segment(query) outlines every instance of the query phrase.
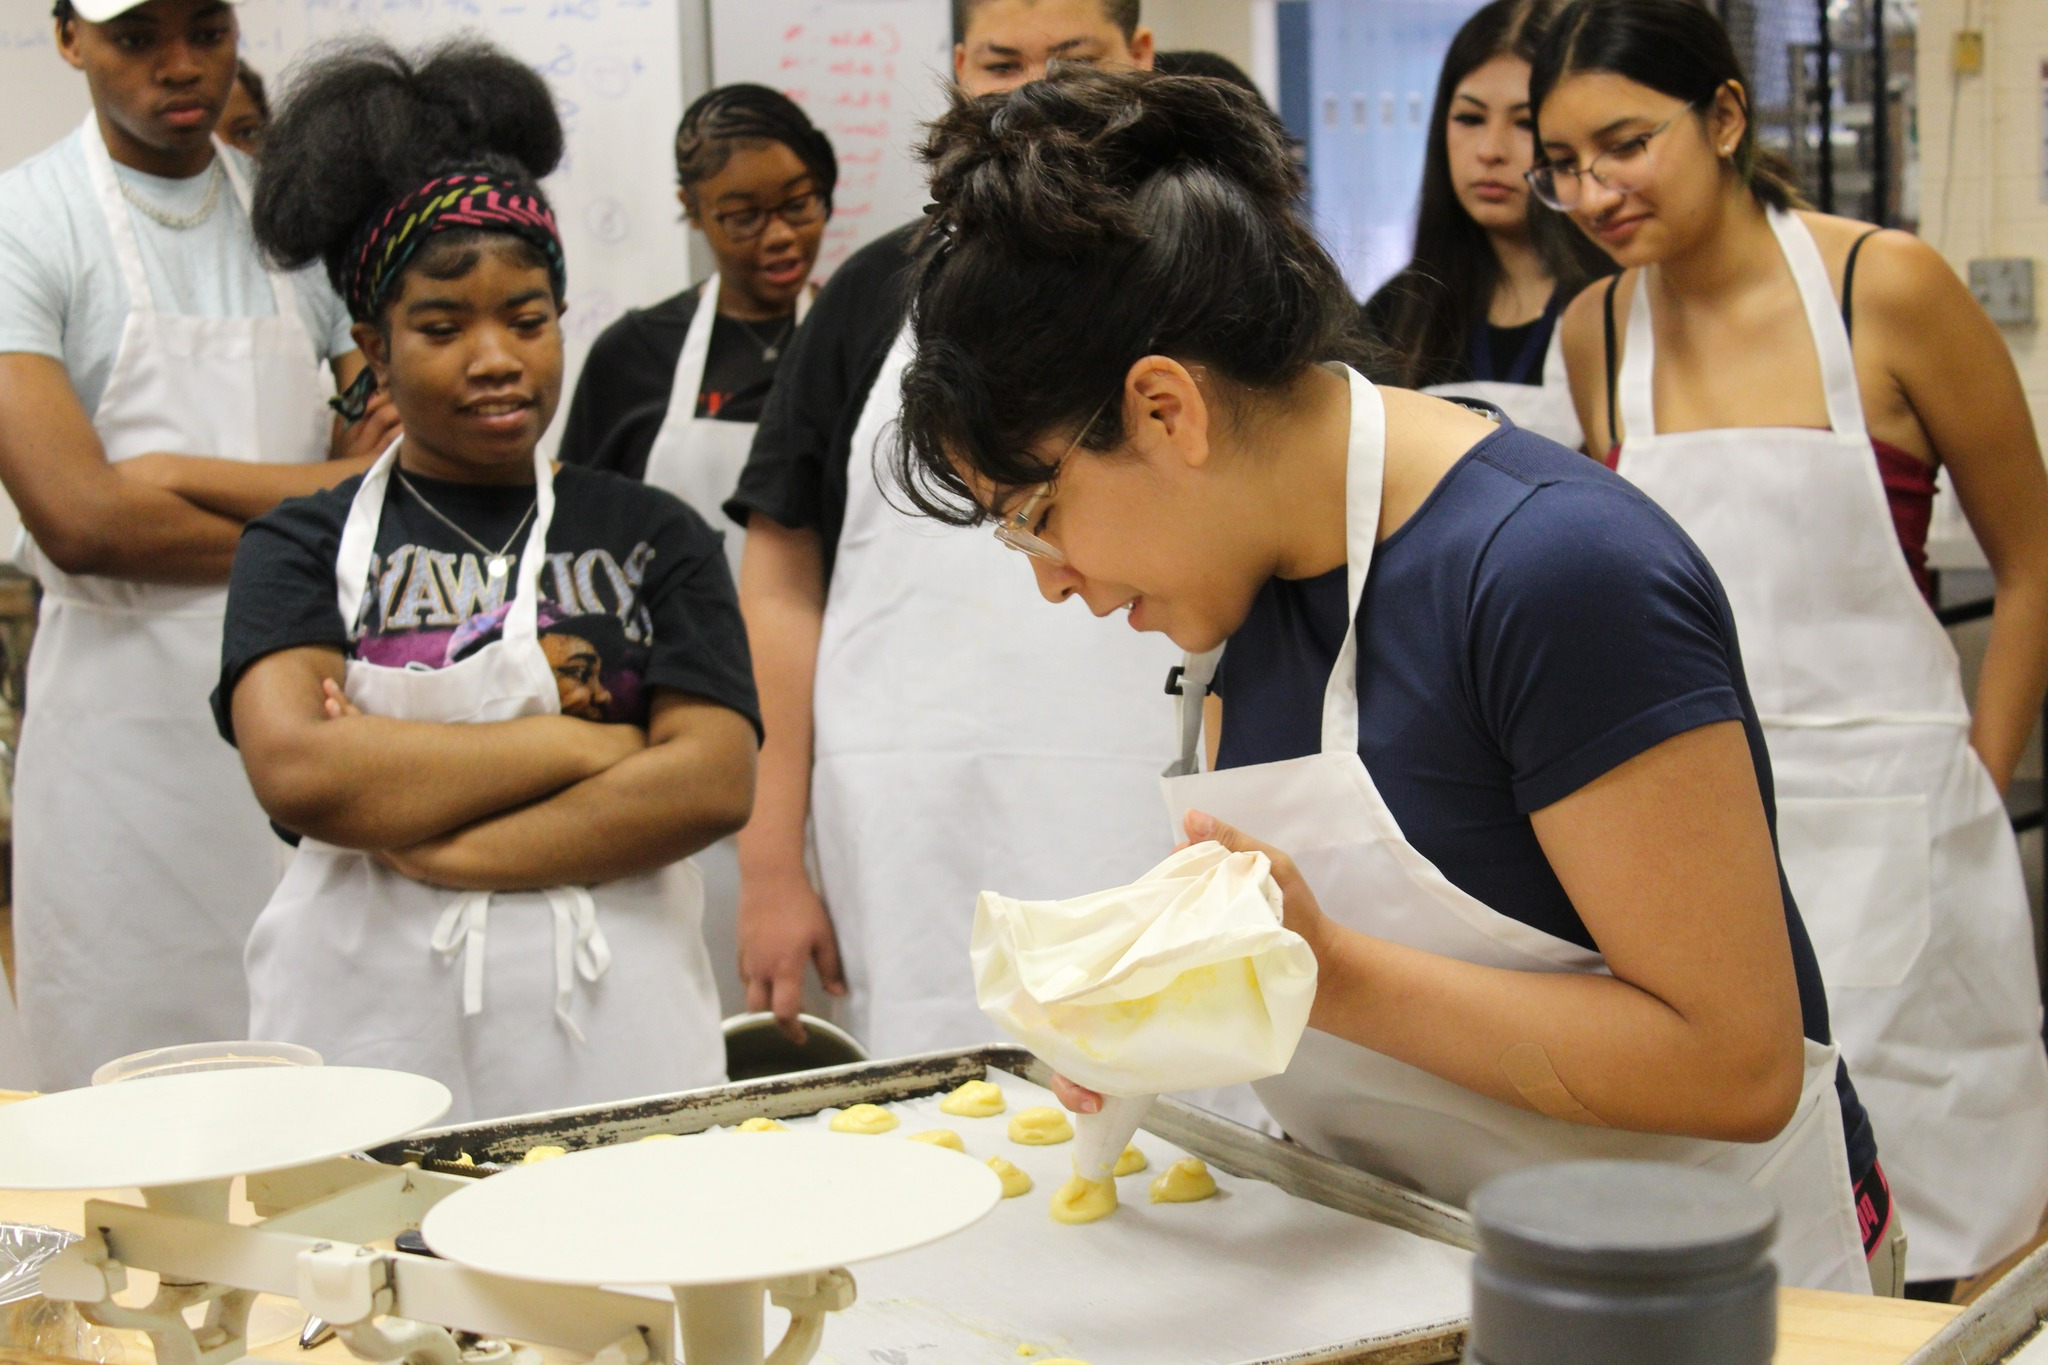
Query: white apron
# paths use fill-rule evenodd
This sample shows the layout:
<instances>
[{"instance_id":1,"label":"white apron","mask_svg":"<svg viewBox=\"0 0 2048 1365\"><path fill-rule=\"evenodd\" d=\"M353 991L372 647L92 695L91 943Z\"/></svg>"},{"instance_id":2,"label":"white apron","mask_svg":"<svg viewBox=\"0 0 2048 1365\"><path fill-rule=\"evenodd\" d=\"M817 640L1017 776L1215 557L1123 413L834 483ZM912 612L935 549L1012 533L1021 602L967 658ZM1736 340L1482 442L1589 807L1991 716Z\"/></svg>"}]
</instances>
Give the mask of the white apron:
<instances>
[{"instance_id":1,"label":"white apron","mask_svg":"<svg viewBox=\"0 0 2048 1365\"><path fill-rule=\"evenodd\" d=\"M725 515L723 504L733 494L748 457L757 424L696 417L716 314L721 278L714 272L704 283L679 358L665 417L648 455L643 481L680 497L722 534L728 563L737 584L746 528ZM744 990L737 977L738 862L735 839L727 836L693 856L704 883L704 932L732 1013L744 1010ZM796 304L796 323L800 326L812 299L807 287Z\"/></svg>"},{"instance_id":2,"label":"white apron","mask_svg":"<svg viewBox=\"0 0 2048 1365\"><path fill-rule=\"evenodd\" d=\"M1160 638L1110 630L1078 610L1051 610L1021 560L984 529L961 530L898 512L885 501L877 480L890 478L885 454L900 407L901 378L914 344L906 327L881 368L853 438L847 505L817 659L812 801L822 890L836 927L850 989L844 1022L879 1057L994 1040L1001 1036L976 1007L968 947L977 894L988 887L1029 899L1065 898L1132 881L1176 843L1158 808L1155 782L1161 759L1171 757L1173 711L1161 683L1178 655Z\"/></svg>"},{"instance_id":3,"label":"white apron","mask_svg":"<svg viewBox=\"0 0 2048 1365\"><path fill-rule=\"evenodd\" d=\"M1801 292L1820 362L1831 429L1725 429L1659 435L1651 400L1654 341L1647 287L1636 287L1617 395L1625 434L1617 468L1669 511L1715 565L1734 609L1753 698L1763 722L1775 773L1781 858L1827 983L1833 1029L1874 1125L1883 1167L1910 1233L1913 1280L1974 1275L2032 1236L2048 1198L2048 1083L2028 905L2015 841L1999 796L1968 741L1970 717L1952 644L1914 585L1897 540L1865 422L1849 343L1820 254L1799 218L1774 212L1770 220Z\"/></svg>"},{"instance_id":4,"label":"white apron","mask_svg":"<svg viewBox=\"0 0 2048 1365\"><path fill-rule=\"evenodd\" d=\"M254 799L238 756L217 734L207 700L220 675L225 585L173 585L63 573L30 543L22 560L45 590L27 678L29 699L16 778L16 921L23 1023L44 1089L83 1086L99 1063L145 1047L246 1037L248 1019L240 956L248 930L276 883L282 849ZM157 312L131 218L94 118L88 114L82 137L86 165L130 302L115 361L93 422L110 463L152 452L195 453L253 462L294 463L322 460L328 445L327 382L287 277L270 274L275 315L220 318ZM246 206L247 190L218 149L237 198Z\"/></svg>"},{"instance_id":5,"label":"white apron","mask_svg":"<svg viewBox=\"0 0 2048 1365\"><path fill-rule=\"evenodd\" d=\"M305 839L250 937L246 964L255 1036L311 1045L331 1064L383 1067L429 1076L449 1086L455 1098L449 1121L464 1121L669 1092L724 1082L724 1057L716 995L700 931L701 883L689 861L593 887L567 886L539 892L462 892L429 886L398 875L366 854ZM515 567L514 596L501 639L440 670L393 668L351 659L344 684L352 701L368 714L433 723L483 723L559 712L557 681L537 639L539 580L555 504L551 466L536 453L536 517ZM343 533L336 568L337 600L353 634L364 610L377 533L397 452L396 442L362 480Z\"/></svg>"},{"instance_id":6,"label":"white apron","mask_svg":"<svg viewBox=\"0 0 2048 1365\"><path fill-rule=\"evenodd\" d=\"M1371 1050L1311 1029L1286 1073L1254 1085L1287 1134L1313 1150L1461 1205L1484 1180L1531 1164L1581 1158L1654 1159L1724 1171L1772 1193L1782 1209L1776 1257L1786 1284L1866 1294L1871 1290L1852 1201L1833 1048L1808 1042L1802 1098L1788 1127L1770 1143L1742 1144L1625 1132L1564 1122L1491 1099ZM1291 853L1331 918L1351 929L1457 959L1508 970L1605 972L1600 955L1501 915L1456 887L1406 840L1357 753L1356 616L1375 548L1385 450L1384 410L1376 389L1354 373L1347 506L1350 625L1326 689L1320 753L1290 760L1204 773L1197 771L1201 691L1214 667L1214 655L1188 661L1194 684L1183 701L1183 756L1164 781L1167 802L1176 824L1196 808Z\"/></svg>"},{"instance_id":7,"label":"white apron","mask_svg":"<svg viewBox=\"0 0 2048 1365\"><path fill-rule=\"evenodd\" d=\"M0 1090L33 1090L36 1085L33 1064L20 1028L17 1011L12 994L0 982Z\"/></svg>"},{"instance_id":8,"label":"white apron","mask_svg":"<svg viewBox=\"0 0 2048 1365\"><path fill-rule=\"evenodd\" d=\"M1547 437L1573 450L1583 449L1584 437L1572 397L1562 352L1562 328L1554 321L1539 374L1535 379L1476 379L1425 387L1424 392L1435 396L1474 398L1498 406L1519 427ZM1483 345L1483 335L1475 340Z\"/></svg>"}]
</instances>

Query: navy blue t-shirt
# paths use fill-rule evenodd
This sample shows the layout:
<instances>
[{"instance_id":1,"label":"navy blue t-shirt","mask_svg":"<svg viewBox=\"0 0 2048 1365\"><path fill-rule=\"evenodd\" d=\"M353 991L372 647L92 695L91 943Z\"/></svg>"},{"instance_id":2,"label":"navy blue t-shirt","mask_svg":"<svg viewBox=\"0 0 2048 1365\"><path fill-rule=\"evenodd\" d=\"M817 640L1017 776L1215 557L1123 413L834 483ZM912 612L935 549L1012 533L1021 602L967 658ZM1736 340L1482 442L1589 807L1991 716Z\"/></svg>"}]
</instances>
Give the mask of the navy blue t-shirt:
<instances>
[{"instance_id":1,"label":"navy blue t-shirt","mask_svg":"<svg viewBox=\"0 0 2048 1365\"><path fill-rule=\"evenodd\" d=\"M1408 840L1459 888L1501 914L1590 949L1596 946L1542 851L1529 816L1670 737L1716 722L1742 721L1774 833L1775 807L1767 750L1744 677L1731 609L1708 562L1677 525L1646 496L1599 464L1531 432L1505 425L1470 449L1408 521L1377 547L1358 616L1359 754ZM1303 757L1319 748L1321 699L1347 627L1345 569L1309 580L1269 580L1225 652L1215 685L1226 706L1217 766L1225 768ZM1824 987L1807 933L1787 887L1785 903L1806 1037L1830 1040ZM1870 1126L1844 1069L1839 1078L1853 1176L1861 1180L1877 1157Z\"/></svg>"}]
</instances>

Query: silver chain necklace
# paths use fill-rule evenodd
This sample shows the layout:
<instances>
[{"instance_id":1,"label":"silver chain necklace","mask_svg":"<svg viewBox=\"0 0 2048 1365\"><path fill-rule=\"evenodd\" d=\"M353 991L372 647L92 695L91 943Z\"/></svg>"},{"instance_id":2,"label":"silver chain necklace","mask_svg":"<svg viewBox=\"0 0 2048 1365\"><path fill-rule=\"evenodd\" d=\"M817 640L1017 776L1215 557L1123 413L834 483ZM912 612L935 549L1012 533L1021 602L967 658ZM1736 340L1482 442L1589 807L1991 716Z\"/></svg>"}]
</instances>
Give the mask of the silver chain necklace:
<instances>
[{"instance_id":1,"label":"silver chain necklace","mask_svg":"<svg viewBox=\"0 0 2048 1365\"><path fill-rule=\"evenodd\" d=\"M734 317L730 319L742 327L760 350L762 361L772 364L779 359L782 345L789 339L796 325L793 314L778 331L772 340L764 342L751 323L744 319Z\"/></svg>"},{"instance_id":2,"label":"silver chain necklace","mask_svg":"<svg viewBox=\"0 0 2048 1365\"><path fill-rule=\"evenodd\" d=\"M187 230L198 227L209 219L218 203L225 176L217 154L212 163L207 192L201 205L193 213L182 215L173 213L152 202L131 186L126 178L116 175L117 184L123 197L133 206L155 222L174 230Z\"/></svg>"},{"instance_id":3,"label":"silver chain necklace","mask_svg":"<svg viewBox=\"0 0 2048 1365\"><path fill-rule=\"evenodd\" d=\"M502 578L510 571L509 552L537 510L537 495L502 548L494 551L433 505L402 472L397 472L398 482L427 512L463 539L485 558L487 572L493 580Z\"/></svg>"}]
</instances>

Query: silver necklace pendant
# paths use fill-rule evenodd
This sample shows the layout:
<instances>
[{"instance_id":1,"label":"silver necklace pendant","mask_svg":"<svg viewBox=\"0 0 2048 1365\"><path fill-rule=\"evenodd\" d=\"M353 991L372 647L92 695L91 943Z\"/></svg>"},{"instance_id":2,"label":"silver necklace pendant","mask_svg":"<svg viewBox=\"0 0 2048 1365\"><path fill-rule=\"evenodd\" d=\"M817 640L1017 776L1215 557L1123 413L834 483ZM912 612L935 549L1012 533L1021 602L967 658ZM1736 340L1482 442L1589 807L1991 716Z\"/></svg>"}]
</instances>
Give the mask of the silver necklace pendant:
<instances>
[{"instance_id":1,"label":"silver necklace pendant","mask_svg":"<svg viewBox=\"0 0 2048 1365\"><path fill-rule=\"evenodd\" d=\"M779 359L780 351L779 345L771 345L763 349L762 358L765 362L773 363Z\"/></svg>"}]
</instances>

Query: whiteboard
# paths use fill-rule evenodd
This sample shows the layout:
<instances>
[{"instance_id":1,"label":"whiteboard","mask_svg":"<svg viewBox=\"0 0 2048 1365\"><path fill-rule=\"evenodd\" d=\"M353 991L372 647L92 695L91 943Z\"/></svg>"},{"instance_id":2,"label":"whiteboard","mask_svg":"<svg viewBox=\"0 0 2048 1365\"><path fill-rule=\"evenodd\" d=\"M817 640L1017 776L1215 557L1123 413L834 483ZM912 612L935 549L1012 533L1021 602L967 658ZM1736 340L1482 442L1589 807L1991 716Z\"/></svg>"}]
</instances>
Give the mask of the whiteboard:
<instances>
[{"instance_id":1,"label":"whiteboard","mask_svg":"<svg viewBox=\"0 0 2048 1365\"><path fill-rule=\"evenodd\" d=\"M754 82L779 89L795 100L832 140L840 164L840 182L817 268L820 279L861 245L917 217L928 200L925 171L912 152L923 122L943 111L951 75L951 21L948 0L711 0L711 58L714 83Z\"/></svg>"},{"instance_id":2,"label":"whiteboard","mask_svg":"<svg viewBox=\"0 0 2048 1365\"><path fill-rule=\"evenodd\" d=\"M685 101L677 0L245 0L239 7L243 53L276 89L290 62L324 40L373 30L405 48L464 29L481 33L537 68L557 95L568 149L561 169L544 183L562 227L571 304L563 322L569 351L564 406L592 340L626 308L657 302L691 283L687 235L674 194L672 138ZM82 118L87 105L83 79L54 52L45 0L0 0L9 16L0 22L0 127L51 107L62 111L25 146L10 128L0 165L10 165L56 139Z\"/></svg>"}]
</instances>

